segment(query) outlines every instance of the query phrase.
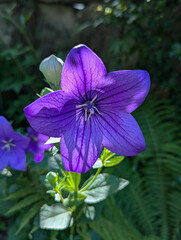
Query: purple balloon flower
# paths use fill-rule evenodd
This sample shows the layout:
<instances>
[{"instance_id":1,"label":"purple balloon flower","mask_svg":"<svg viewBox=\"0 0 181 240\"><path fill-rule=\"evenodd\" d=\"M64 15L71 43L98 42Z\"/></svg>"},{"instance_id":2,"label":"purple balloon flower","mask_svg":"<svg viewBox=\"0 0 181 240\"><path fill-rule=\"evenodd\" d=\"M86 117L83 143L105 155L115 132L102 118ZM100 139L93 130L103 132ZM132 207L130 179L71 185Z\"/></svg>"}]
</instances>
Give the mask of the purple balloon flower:
<instances>
[{"instance_id":1,"label":"purple balloon flower","mask_svg":"<svg viewBox=\"0 0 181 240\"><path fill-rule=\"evenodd\" d=\"M45 144L45 143L49 138L49 137L42 134L38 133L34 130L32 128L28 128L28 136L30 139L29 145L28 146L27 151L31 153L33 157L35 162L39 162L42 161L44 155L44 151L48 150L55 145L51 144Z\"/></svg>"},{"instance_id":2,"label":"purple balloon flower","mask_svg":"<svg viewBox=\"0 0 181 240\"><path fill-rule=\"evenodd\" d=\"M27 147L29 142L29 138L15 132L9 122L2 116L0 116L0 171L1 171L9 165L13 168L17 170L25 171L26 169L26 159L25 150Z\"/></svg>"},{"instance_id":3,"label":"purple balloon flower","mask_svg":"<svg viewBox=\"0 0 181 240\"><path fill-rule=\"evenodd\" d=\"M128 156L133 156L144 150L146 147L145 141L141 131L136 121L130 113L133 111L143 102L149 91L150 85L150 78L148 72L141 70L128 70L112 72L107 74L106 69L100 58L85 45L78 45L71 50L66 59L63 69L61 79L61 85L62 91L57 91L48 94L40 98L25 108L25 114L31 126L37 131L43 134L53 137L61 137L60 148L64 164L67 171L72 171L82 173L88 171L94 164L101 152L103 146L116 154Z\"/></svg>"}]
</instances>

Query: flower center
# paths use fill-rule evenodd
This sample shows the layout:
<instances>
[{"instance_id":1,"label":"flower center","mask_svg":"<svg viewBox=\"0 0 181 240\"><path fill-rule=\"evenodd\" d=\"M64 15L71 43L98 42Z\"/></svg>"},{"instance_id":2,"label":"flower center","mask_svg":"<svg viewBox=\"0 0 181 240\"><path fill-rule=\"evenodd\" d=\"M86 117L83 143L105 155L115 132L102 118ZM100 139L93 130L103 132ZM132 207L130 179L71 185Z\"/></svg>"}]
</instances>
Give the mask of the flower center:
<instances>
[{"instance_id":1,"label":"flower center","mask_svg":"<svg viewBox=\"0 0 181 240\"><path fill-rule=\"evenodd\" d=\"M83 108L85 112L85 121L89 121L90 118L92 114L94 114L96 112L101 115L102 115L95 105L95 102L94 102L97 97L97 94L91 101L87 101L83 104L75 106L77 107L75 108Z\"/></svg>"},{"instance_id":2,"label":"flower center","mask_svg":"<svg viewBox=\"0 0 181 240\"><path fill-rule=\"evenodd\" d=\"M31 138L33 142L37 142L38 140L38 138L34 135L29 138Z\"/></svg>"},{"instance_id":3,"label":"flower center","mask_svg":"<svg viewBox=\"0 0 181 240\"><path fill-rule=\"evenodd\" d=\"M11 139L7 141L6 140L2 140L2 144L3 142L4 144L2 148L2 150L5 149L9 152L11 148L11 147L15 147L16 146L13 142L12 143L13 139Z\"/></svg>"}]
</instances>

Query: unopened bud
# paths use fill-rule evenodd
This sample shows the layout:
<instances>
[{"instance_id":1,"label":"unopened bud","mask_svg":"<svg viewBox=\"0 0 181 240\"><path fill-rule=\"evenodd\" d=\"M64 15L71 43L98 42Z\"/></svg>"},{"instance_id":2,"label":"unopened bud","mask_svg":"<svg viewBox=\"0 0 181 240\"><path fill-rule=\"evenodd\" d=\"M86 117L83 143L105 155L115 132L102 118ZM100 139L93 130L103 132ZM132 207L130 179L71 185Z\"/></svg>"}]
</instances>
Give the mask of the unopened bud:
<instances>
[{"instance_id":1,"label":"unopened bud","mask_svg":"<svg viewBox=\"0 0 181 240\"><path fill-rule=\"evenodd\" d=\"M41 63L39 67L39 69L43 74L45 76L46 80L50 86L53 90L60 90L60 82L63 65L64 64L63 60L59 58L54 55L52 55L44 59Z\"/></svg>"}]
</instances>

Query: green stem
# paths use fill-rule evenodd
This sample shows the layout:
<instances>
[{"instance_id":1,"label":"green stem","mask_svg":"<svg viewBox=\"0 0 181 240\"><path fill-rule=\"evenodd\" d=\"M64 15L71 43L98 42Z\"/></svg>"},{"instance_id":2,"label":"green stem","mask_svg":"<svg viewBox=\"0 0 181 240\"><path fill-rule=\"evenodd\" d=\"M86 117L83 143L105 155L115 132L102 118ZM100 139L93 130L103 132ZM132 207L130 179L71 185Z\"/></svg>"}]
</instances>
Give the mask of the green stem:
<instances>
[{"instance_id":1,"label":"green stem","mask_svg":"<svg viewBox=\"0 0 181 240\"><path fill-rule=\"evenodd\" d=\"M77 198L78 187L77 184L77 172L75 175L75 184L74 182L75 186L75 201Z\"/></svg>"},{"instance_id":2,"label":"green stem","mask_svg":"<svg viewBox=\"0 0 181 240\"><path fill-rule=\"evenodd\" d=\"M102 168L99 168L96 173L92 180L85 186L79 191L82 192L88 189L96 179L98 175L102 170Z\"/></svg>"},{"instance_id":3,"label":"green stem","mask_svg":"<svg viewBox=\"0 0 181 240\"><path fill-rule=\"evenodd\" d=\"M75 227L74 224L71 226L70 233L70 240L73 240L74 238Z\"/></svg>"},{"instance_id":4,"label":"green stem","mask_svg":"<svg viewBox=\"0 0 181 240\"><path fill-rule=\"evenodd\" d=\"M77 215L75 219L76 223L77 221L81 216L85 205L85 204L83 206Z\"/></svg>"}]
</instances>

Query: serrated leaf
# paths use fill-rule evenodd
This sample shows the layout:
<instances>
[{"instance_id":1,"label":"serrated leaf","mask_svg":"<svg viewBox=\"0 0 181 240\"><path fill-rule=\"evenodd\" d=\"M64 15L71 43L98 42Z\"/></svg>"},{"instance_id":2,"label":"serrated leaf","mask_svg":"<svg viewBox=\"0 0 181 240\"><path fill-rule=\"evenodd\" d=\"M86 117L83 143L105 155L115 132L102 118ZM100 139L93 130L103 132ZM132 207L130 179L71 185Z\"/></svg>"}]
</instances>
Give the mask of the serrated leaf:
<instances>
[{"instance_id":1,"label":"serrated leaf","mask_svg":"<svg viewBox=\"0 0 181 240\"><path fill-rule=\"evenodd\" d=\"M21 210L21 209L26 207L30 205L31 205L31 204L36 202L42 198L41 195L35 194L33 195L32 195L22 200L12 207L11 207L7 213L6 213L7 215L13 213L13 212Z\"/></svg>"},{"instance_id":2,"label":"serrated leaf","mask_svg":"<svg viewBox=\"0 0 181 240\"><path fill-rule=\"evenodd\" d=\"M19 233L27 224L36 214L38 214L39 211L41 206L42 206L43 202L41 202L43 201L39 202L34 205L32 205L34 206L30 208L29 211L24 214L22 219L21 222L21 223L16 233Z\"/></svg>"},{"instance_id":3,"label":"serrated leaf","mask_svg":"<svg viewBox=\"0 0 181 240\"><path fill-rule=\"evenodd\" d=\"M44 229L48 229L63 230L69 227L70 222L71 218L71 211L67 210L63 205L59 204L55 204L51 206L49 206L45 204L41 209L40 212L40 228Z\"/></svg>"},{"instance_id":4,"label":"serrated leaf","mask_svg":"<svg viewBox=\"0 0 181 240\"><path fill-rule=\"evenodd\" d=\"M115 156L113 157L108 159L104 161L104 164L103 162L104 167L110 167L114 166L118 164L124 160L124 156Z\"/></svg>"},{"instance_id":5,"label":"serrated leaf","mask_svg":"<svg viewBox=\"0 0 181 240\"><path fill-rule=\"evenodd\" d=\"M110 195L115 192L119 191L128 185L129 182L127 180L116 177L105 173L106 174L102 174L98 175L96 179L88 189L82 192L86 197L85 202L88 203L97 203L103 200L104 200Z\"/></svg>"}]
</instances>

